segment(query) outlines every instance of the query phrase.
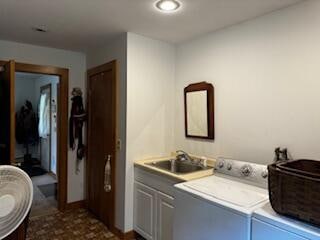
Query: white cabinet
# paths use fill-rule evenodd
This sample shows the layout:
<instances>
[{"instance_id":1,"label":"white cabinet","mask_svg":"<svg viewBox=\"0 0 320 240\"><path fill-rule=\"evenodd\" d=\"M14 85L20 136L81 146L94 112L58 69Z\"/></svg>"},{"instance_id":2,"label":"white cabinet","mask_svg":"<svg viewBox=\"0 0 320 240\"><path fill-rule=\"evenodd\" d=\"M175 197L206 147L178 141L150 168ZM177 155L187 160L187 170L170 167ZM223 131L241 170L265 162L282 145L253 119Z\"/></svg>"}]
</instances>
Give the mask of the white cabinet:
<instances>
[{"instance_id":1,"label":"white cabinet","mask_svg":"<svg viewBox=\"0 0 320 240\"><path fill-rule=\"evenodd\" d=\"M148 240L172 240L173 218L173 213L174 209L173 204L174 199L170 196L145 185L145 184L135 181L134 198L134 229L145 238Z\"/></svg>"},{"instance_id":2,"label":"white cabinet","mask_svg":"<svg viewBox=\"0 0 320 240\"><path fill-rule=\"evenodd\" d=\"M308 240L308 239L293 233L289 232L277 227L267 223L261 221L257 219L253 219L252 222L252 236L251 240L269 240L273 239L278 240Z\"/></svg>"},{"instance_id":3,"label":"white cabinet","mask_svg":"<svg viewBox=\"0 0 320 240\"><path fill-rule=\"evenodd\" d=\"M173 218L174 210L173 203L174 199L170 196L160 192L158 192L157 195L157 228L158 232L157 237L158 235L157 240L172 240L173 230Z\"/></svg>"},{"instance_id":4,"label":"white cabinet","mask_svg":"<svg viewBox=\"0 0 320 240\"><path fill-rule=\"evenodd\" d=\"M156 196L157 194L155 190L145 185L135 181L134 199L135 203L134 212L135 219L134 223L135 230L145 237L148 240L155 240L156 238Z\"/></svg>"},{"instance_id":5,"label":"white cabinet","mask_svg":"<svg viewBox=\"0 0 320 240\"><path fill-rule=\"evenodd\" d=\"M135 169L134 199L134 230L148 240L173 240L173 230L174 198L172 197L173 193L173 185L179 182L160 176L156 175L140 169Z\"/></svg>"}]
</instances>

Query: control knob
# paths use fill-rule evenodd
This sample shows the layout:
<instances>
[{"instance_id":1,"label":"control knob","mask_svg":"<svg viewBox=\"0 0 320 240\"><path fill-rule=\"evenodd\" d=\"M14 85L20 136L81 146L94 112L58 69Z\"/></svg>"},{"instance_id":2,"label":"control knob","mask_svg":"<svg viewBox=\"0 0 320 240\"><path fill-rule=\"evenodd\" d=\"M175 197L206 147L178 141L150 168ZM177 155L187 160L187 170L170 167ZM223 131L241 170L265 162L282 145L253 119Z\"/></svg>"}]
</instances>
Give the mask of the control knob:
<instances>
[{"instance_id":1,"label":"control knob","mask_svg":"<svg viewBox=\"0 0 320 240\"><path fill-rule=\"evenodd\" d=\"M268 170L264 170L261 174L262 178L267 178L268 176Z\"/></svg>"},{"instance_id":2,"label":"control knob","mask_svg":"<svg viewBox=\"0 0 320 240\"><path fill-rule=\"evenodd\" d=\"M251 175L253 170L251 166L247 164L241 167L241 174L246 177L250 176Z\"/></svg>"},{"instance_id":3,"label":"control knob","mask_svg":"<svg viewBox=\"0 0 320 240\"><path fill-rule=\"evenodd\" d=\"M230 170L232 169L232 165L233 164L229 163L227 165L227 170L231 171Z\"/></svg>"},{"instance_id":4,"label":"control knob","mask_svg":"<svg viewBox=\"0 0 320 240\"><path fill-rule=\"evenodd\" d=\"M218 165L219 168L223 168L224 166L224 162L222 161L221 160L218 164Z\"/></svg>"}]
</instances>

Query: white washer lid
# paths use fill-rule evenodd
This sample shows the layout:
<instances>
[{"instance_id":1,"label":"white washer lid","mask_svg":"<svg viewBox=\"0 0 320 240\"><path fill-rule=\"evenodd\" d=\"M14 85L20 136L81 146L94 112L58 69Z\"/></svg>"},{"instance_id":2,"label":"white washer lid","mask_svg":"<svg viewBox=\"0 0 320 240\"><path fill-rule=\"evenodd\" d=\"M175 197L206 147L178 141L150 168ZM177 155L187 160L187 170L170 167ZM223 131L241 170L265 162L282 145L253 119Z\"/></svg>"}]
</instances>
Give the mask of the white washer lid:
<instances>
[{"instance_id":1,"label":"white washer lid","mask_svg":"<svg viewBox=\"0 0 320 240\"><path fill-rule=\"evenodd\" d=\"M243 188L232 184L228 184L224 182L219 184L213 183L205 185L198 183L191 183L184 185L194 190L213 197L236 205L242 207L246 208L250 208L266 200L266 195L262 193L247 188Z\"/></svg>"},{"instance_id":2,"label":"white washer lid","mask_svg":"<svg viewBox=\"0 0 320 240\"><path fill-rule=\"evenodd\" d=\"M268 194L266 189L261 188L240 182L217 176L211 176L196 180L175 185L179 188L197 195L210 201L226 207L232 208L238 211L246 213L251 213L253 210L253 208L259 205L268 201Z\"/></svg>"},{"instance_id":3,"label":"white washer lid","mask_svg":"<svg viewBox=\"0 0 320 240\"><path fill-rule=\"evenodd\" d=\"M9 235L18 228L23 221L26 217L30 210L33 198L33 187L32 182L30 178L25 172L18 168L13 166L0 166L0 239L4 238Z\"/></svg>"}]
</instances>

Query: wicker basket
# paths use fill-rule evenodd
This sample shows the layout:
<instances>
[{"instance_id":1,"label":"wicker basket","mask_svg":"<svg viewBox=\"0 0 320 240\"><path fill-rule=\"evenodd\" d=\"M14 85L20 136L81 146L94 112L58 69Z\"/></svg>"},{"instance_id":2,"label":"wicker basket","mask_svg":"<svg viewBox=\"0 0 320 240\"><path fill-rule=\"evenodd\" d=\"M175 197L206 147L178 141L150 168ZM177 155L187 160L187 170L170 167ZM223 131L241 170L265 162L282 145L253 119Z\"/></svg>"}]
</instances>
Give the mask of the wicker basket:
<instances>
[{"instance_id":1,"label":"wicker basket","mask_svg":"<svg viewBox=\"0 0 320 240\"><path fill-rule=\"evenodd\" d=\"M272 208L278 213L284 215L319 226L320 226L320 161L308 160L301 159L303 160L298 160L275 163L268 166L269 175L268 179L269 183L269 195Z\"/></svg>"}]
</instances>

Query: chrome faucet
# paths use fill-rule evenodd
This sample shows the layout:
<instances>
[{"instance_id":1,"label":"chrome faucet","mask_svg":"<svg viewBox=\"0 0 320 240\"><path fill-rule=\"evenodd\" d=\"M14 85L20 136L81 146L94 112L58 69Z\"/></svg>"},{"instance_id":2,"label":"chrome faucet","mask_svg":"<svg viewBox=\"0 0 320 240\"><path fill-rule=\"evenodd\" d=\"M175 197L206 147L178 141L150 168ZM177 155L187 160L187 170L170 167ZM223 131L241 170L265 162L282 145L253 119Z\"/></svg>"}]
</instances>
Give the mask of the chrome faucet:
<instances>
[{"instance_id":1,"label":"chrome faucet","mask_svg":"<svg viewBox=\"0 0 320 240\"><path fill-rule=\"evenodd\" d=\"M193 160L185 151L181 150L177 150L176 152L177 156L177 160L183 161L187 161L192 162Z\"/></svg>"},{"instance_id":2,"label":"chrome faucet","mask_svg":"<svg viewBox=\"0 0 320 240\"><path fill-rule=\"evenodd\" d=\"M276 162L278 161L289 160L288 155L288 153L287 148L281 149L279 148L281 147L277 147L275 150L275 156L274 161Z\"/></svg>"}]
</instances>

